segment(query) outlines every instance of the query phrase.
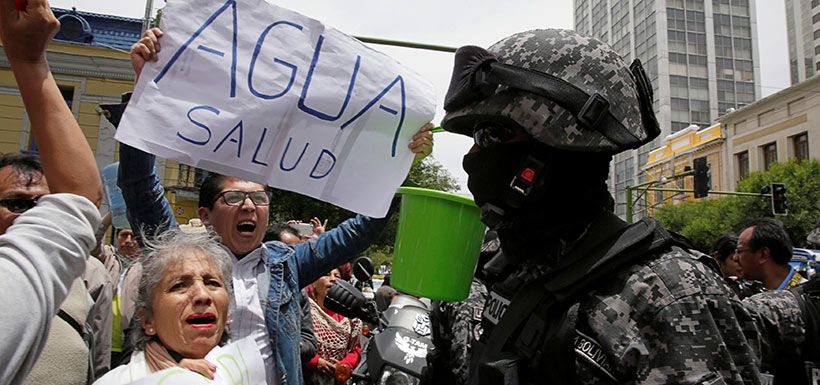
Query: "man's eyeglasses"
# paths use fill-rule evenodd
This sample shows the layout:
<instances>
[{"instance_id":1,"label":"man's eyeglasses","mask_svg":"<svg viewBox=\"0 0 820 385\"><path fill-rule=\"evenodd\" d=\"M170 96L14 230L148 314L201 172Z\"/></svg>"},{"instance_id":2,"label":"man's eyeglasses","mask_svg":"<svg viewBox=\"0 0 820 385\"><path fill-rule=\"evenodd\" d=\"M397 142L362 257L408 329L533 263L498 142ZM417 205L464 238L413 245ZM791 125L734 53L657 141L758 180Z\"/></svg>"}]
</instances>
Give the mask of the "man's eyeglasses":
<instances>
[{"instance_id":1,"label":"man's eyeglasses","mask_svg":"<svg viewBox=\"0 0 820 385\"><path fill-rule=\"evenodd\" d=\"M220 193L217 198L221 197L225 203L230 206L239 206L244 202L246 198L250 198L254 205L259 206L269 206L272 194L268 191L260 190L247 192L235 190L228 190Z\"/></svg>"},{"instance_id":2,"label":"man's eyeglasses","mask_svg":"<svg viewBox=\"0 0 820 385\"><path fill-rule=\"evenodd\" d=\"M748 248L736 248L735 251L736 254L740 254L745 252L751 250L751 249L747 247Z\"/></svg>"},{"instance_id":3,"label":"man's eyeglasses","mask_svg":"<svg viewBox=\"0 0 820 385\"><path fill-rule=\"evenodd\" d=\"M17 214L21 214L32 208L36 206L37 202L40 197L33 198L14 198L0 199L0 206L6 207L10 211Z\"/></svg>"}]
</instances>

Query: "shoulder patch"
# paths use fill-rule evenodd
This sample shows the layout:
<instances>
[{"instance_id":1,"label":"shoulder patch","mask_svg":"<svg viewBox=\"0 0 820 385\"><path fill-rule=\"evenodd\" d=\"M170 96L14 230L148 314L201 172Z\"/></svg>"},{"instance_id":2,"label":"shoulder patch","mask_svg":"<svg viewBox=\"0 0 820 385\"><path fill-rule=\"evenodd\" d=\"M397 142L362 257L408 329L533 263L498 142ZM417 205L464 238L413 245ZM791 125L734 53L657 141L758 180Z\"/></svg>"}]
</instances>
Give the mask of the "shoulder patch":
<instances>
[{"instance_id":1,"label":"shoulder patch","mask_svg":"<svg viewBox=\"0 0 820 385\"><path fill-rule=\"evenodd\" d=\"M574 341L574 349L577 355L608 378L616 383L618 383L615 373L614 367L610 358L603 350L597 341L581 332L576 329L576 335Z\"/></svg>"}]
</instances>

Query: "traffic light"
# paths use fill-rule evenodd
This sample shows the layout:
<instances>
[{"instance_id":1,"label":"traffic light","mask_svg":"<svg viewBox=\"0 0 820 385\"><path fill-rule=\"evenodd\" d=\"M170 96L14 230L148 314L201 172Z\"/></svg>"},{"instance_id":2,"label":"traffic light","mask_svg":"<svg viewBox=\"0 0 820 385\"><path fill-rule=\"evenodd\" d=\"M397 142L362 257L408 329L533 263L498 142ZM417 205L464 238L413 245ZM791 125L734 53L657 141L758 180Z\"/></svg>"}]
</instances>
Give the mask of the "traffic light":
<instances>
[{"instance_id":1,"label":"traffic light","mask_svg":"<svg viewBox=\"0 0 820 385\"><path fill-rule=\"evenodd\" d=\"M694 198L702 198L707 196L710 188L709 169L706 157L693 159L694 175Z\"/></svg>"},{"instance_id":2,"label":"traffic light","mask_svg":"<svg viewBox=\"0 0 820 385\"><path fill-rule=\"evenodd\" d=\"M772 183L771 185L772 199L771 197L772 205L772 211L774 215L788 215L787 197L785 195L787 191L785 184L781 183Z\"/></svg>"}]
</instances>

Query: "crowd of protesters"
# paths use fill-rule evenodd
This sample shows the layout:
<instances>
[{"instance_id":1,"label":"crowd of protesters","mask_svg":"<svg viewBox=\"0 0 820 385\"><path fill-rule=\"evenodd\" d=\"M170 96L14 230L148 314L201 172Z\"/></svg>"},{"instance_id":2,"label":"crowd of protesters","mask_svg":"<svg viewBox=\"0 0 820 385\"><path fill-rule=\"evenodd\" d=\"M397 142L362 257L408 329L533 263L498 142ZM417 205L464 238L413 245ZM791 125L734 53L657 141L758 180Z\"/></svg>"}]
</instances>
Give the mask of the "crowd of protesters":
<instances>
[{"instance_id":1,"label":"crowd of protesters","mask_svg":"<svg viewBox=\"0 0 820 385\"><path fill-rule=\"evenodd\" d=\"M153 168L154 156L122 145L119 183L125 199L132 230L117 229L118 248L99 247L100 217L101 183L93 154L51 75L44 52L59 25L46 0L31 0L20 10L12 0L0 2L0 38L16 78L42 157L9 156L2 168L5 187L2 203L4 242L2 280L6 294L3 299L6 342L0 353L0 383L40 383L58 380L67 383L125 383L171 365L181 365L211 378L214 366L201 360L211 348L228 340L224 328L230 318L232 339L251 338L256 342L264 360L268 383L302 383L302 368L298 353L301 339L298 329L301 310L297 295L310 284L364 250L380 232L386 220L357 216L322 234L293 245L261 242L268 225L270 193L262 184L212 173L201 188L199 214L206 233L174 230L177 226ZM132 58L137 74L146 60L155 60L161 31L153 29L134 47ZM422 157L430 153L432 142L429 124L416 133L408 148ZM119 367L103 377L111 367L112 354ZM134 234L141 244L134 244Z\"/></svg>"},{"instance_id":2,"label":"crowd of protesters","mask_svg":"<svg viewBox=\"0 0 820 385\"><path fill-rule=\"evenodd\" d=\"M199 192L198 220L179 226L154 168L155 156L121 143L118 183L126 203L130 228L115 228L111 246L103 242L111 223L110 215L100 216L102 185L92 151L54 81L44 53L59 25L46 0L29 0L23 9L15 8L15 0L0 0L0 38L17 82L41 156L11 154L0 157L0 293L3 344L0 349L0 384L126 384L175 365L213 379L216 366L203 358L217 346L245 338L253 339L261 355L268 384L334 384L339 372L348 372L361 361L361 321L330 312L323 304L328 288L338 280L350 278L349 260L361 253L376 239L388 220L357 216L330 228L316 216L307 223L295 221L269 224L271 193L265 185L231 176L208 174ZM724 314L740 338L747 337L751 356L736 356L738 368L701 368L714 383L762 383L768 374L790 372L808 338L800 333L809 326L798 309L783 309L782 291L799 287L808 281L789 265L792 246L781 223L765 217L744 227L737 237L730 233L718 240L710 256L690 250L684 252L701 258L698 273L714 285L700 289L730 303L733 314ZM154 27L133 45L131 57L137 76L146 62L156 60L163 33ZM432 151L431 123L421 127L407 147L421 159ZM385 284L378 294L380 311L386 308L396 291ZM492 137L476 136L477 144L486 145ZM683 318L669 328L687 327Z\"/></svg>"}]
</instances>

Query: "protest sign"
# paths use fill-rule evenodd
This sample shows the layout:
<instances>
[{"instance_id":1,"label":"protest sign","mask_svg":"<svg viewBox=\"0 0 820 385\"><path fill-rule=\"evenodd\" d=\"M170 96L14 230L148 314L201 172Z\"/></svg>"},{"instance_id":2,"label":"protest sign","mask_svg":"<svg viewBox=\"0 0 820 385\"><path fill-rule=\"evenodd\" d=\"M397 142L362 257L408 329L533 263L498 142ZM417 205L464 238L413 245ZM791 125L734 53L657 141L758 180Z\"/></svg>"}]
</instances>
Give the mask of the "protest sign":
<instances>
[{"instance_id":1,"label":"protest sign","mask_svg":"<svg viewBox=\"0 0 820 385\"><path fill-rule=\"evenodd\" d=\"M218 367L214 373L214 380L210 380L192 371L178 367L171 368L160 371L133 383L135 385L265 385L265 372L263 360L253 339L249 337L222 347L216 347L204 358Z\"/></svg>"},{"instance_id":2,"label":"protest sign","mask_svg":"<svg viewBox=\"0 0 820 385\"><path fill-rule=\"evenodd\" d=\"M174 367L154 373L151 375L131 383L133 385L213 385L213 382L198 374L189 370L178 367Z\"/></svg>"},{"instance_id":3,"label":"protest sign","mask_svg":"<svg viewBox=\"0 0 820 385\"><path fill-rule=\"evenodd\" d=\"M160 61L146 64L115 136L119 141L151 153L197 167L305 194L375 218L384 216L395 191L408 172L413 155L406 147L414 133L434 116L434 91L431 84L393 59L320 22L261 0L225 1L195 0L169 2L163 12Z\"/></svg>"}]
</instances>

